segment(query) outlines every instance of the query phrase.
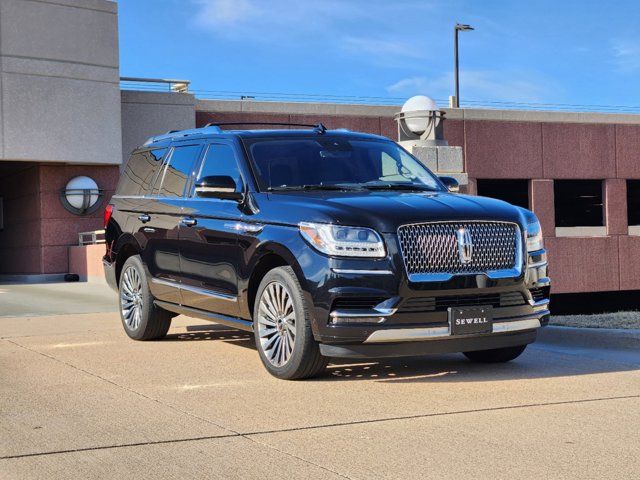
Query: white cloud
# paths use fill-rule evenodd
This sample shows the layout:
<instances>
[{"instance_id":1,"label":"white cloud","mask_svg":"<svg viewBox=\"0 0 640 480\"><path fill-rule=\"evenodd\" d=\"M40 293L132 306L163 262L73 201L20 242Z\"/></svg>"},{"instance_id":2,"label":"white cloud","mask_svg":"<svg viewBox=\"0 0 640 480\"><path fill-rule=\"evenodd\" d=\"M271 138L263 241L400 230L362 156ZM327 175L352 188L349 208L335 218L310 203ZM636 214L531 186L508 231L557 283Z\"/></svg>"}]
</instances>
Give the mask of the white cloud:
<instances>
[{"instance_id":1,"label":"white cloud","mask_svg":"<svg viewBox=\"0 0 640 480\"><path fill-rule=\"evenodd\" d=\"M527 75L517 72L504 72L472 70L460 71L460 81L461 95L463 103L465 98L469 100L519 102L540 102L550 90L548 81L538 78L533 74ZM449 73L431 78L424 76L415 76L402 79L387 87L387 92L405 95L425 94L438 99L444 99L453 94L454 87L453 74Z\"/></svg>"},{"instance_id":2,"label":"white cloud","mask_svg":"<svg viewBox=\"0 0 640 480\"><path fill-rule=\"evenodd\" d=\"M629 73L640 70L640 41L633 39L617 39L612 42L612 47L614 59L613 60L619 71Z\"/></svg>"},{"instance_id":3,"label":"white cloud","mask_svg":"<svg viewBox=\"0 0 640 480\"><path fill-rule=\"evenodd\" d=\"M230 39L265 43L289 45L295 44L320 45L349 56L384 66L397 66L404 61L425 58L424 51L411 46L414 36L411 32L400 33L405 38L400 38L395 34L398 26L406 23L417 13L424 12L432 8L428 2L372 2L364 0L352 0L348 2L341 0L303 1L273 0L191 0L197 8L194 17L197 26L216 35ZM385 32L394 32L392 39L386 36Z\"/></svg>"},{"instance_id":4,"label":"white cloud","mask_svg":"<svg viewBox=\"0 0 640 480\"><path fill-rule=\"evenodd\" d=\"M217 28L221 27L223 28L235 25L245 21L258 13L255 5L249 0L196 0L200 8L197 17L197 21L201 26Z\"/></svg>"},{"instance_id":5,"label":"white cloud","mask_svg":"<svg viewBox=\"0 0 640 480\"><path fill-rule=\"evenodd\" d=\"M216 34L234 37L264 38L268 39L282 36L290 38L303 33L308 34L312 31L320 31L356 13L352 5L344 4L337 0L326 0L319 2L309 2L305 1L293 2L282 0L194 0L198 8L195 14L196 22L201 26Z\"/></svg>"},{"instance_id":6,"label":"white cloud","mask_svg":"<svg viewBox=\"0 0 640 480\"><path fill-rule=\"evenodd\" d=\"M349 36L343 39L343 48L347 51L358 54L376 55L386 57L401 57L417 59L425 58L425 52L417 49L406 42L399 40L385 40L377 38L359 37L353 37Z\"/></svg>"},{"instance_id":7,"label":"white cloud","mask_svg":"<svg viewBox=\"0 0 640 480\"><path fill-rule=\"evenodd\" d=\"M416 93L425 93L433 87L433 80L431 80L426 77L417 76L402 79L387 87L387 91L391 93L413 94Z\"/></svg>"}]
</instances>

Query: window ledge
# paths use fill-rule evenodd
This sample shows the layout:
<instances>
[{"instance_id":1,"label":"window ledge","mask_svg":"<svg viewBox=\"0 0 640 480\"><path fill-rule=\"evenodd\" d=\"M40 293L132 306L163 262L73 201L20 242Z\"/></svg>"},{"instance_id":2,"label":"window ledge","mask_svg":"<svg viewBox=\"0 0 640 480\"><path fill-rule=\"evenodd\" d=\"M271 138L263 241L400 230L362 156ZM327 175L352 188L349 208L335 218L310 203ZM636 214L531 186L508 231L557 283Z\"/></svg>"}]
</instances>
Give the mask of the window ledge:
<instances>
[{"instance_id":1,"label":"window ledge","mask_svg":"<svg viewBox=\"0 0 640 480\"><path fill-rule=\"evenodd\" d=\"M555 233L557 237L603 237L607 236L607 230L606 226L581 226L577 227L556 227Z\"/></svg>"},{"instance_id":2,"label":"window ledge","mask_svg":"<svg viewBox=\"0 0 640 480\"><path fill-rule=\"evenodd\" d=\"M640 236L640 225L630 225L628 228L628 235L633 236Z\"/></svg>"}]
</instances>

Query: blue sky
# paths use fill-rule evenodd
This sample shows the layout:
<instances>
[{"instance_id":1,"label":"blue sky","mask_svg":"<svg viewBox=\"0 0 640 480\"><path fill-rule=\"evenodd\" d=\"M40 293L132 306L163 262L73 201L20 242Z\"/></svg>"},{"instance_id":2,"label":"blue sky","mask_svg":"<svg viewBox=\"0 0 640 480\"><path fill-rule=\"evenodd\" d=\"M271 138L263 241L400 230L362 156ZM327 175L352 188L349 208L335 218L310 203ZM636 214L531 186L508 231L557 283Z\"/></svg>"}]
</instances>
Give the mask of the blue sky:
<instances>
[{"instance_id":1,"label":"blue sky","mask_svg":"<svg viewBox=\"0 0 640 480\"><path fill-rule=\"evenodd\" d=\"M194 90L204 96L216 96L215 92L258 92L402 98L421 93L443 100L453 93L452 28L456 21L473 25L476 31L460 33L461 101L506 102L640 106L640 2L634 0L614 2L586 0L581 1L335 0L119 0L121 75L190 79Z\"/></svg>"}]
</instances>

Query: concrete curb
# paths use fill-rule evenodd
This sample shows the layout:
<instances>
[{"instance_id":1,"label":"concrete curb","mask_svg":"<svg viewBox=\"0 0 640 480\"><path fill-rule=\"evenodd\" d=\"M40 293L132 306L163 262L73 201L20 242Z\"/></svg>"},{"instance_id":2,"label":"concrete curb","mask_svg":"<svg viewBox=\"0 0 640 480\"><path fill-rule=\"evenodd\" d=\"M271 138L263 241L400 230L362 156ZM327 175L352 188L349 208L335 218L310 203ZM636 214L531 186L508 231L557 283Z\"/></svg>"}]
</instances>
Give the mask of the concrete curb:
<instances>
[{"instance_id":1,"label":"concrete curb","mask_svg":"<svg viewBox=\"0 0 640 480\"><path fill-rule=\"evenodd\" d=\"M59 274L27 274L23 275L13 274L4 274L0 275L0 283L18 283L22 284L45 283L60 283L65 282L65 273L61 273Z\"/></svg>"},{"instance_id":2,"label":"concrete curb","mask_svg":"<svg viewBox=\"0 0 640 480\"><path fill-rule=\"evenodd\" d=\"M556 345L565 347L569 346L585 348L593 348L615 350L632 350L636 352L640 352L640 329L612 329L548 326L539 330L538 339L539 342L550 345Z\"/></svg>"}]
</instances>

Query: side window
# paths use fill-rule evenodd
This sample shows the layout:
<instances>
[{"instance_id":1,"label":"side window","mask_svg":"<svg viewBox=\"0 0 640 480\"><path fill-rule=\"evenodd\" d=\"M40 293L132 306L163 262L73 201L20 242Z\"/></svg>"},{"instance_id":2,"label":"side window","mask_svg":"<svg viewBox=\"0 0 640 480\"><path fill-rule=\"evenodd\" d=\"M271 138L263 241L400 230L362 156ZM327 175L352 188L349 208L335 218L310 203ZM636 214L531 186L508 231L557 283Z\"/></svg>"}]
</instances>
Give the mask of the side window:
<instances>
[{"instance_id":1,"label":"side window","mask_svg":"<svg viewBox=\"0 0 640 480\"><path fill-rule=\"evenodd\" d=\"M241 176L234 151L231 146L223 144L210 144L206 152L203 163L197 177L198 180L208 176L231 176L234 180L238 189L242 186Z\"/></svg>"},{"instance_id":2,"label":"side window","mask_svg":"<svg viewBox=\"0 0 640 480\"><path fill-rule=\"evenodd\" d=\"M199 153L201 149L201 145L189 145L187 146L179 146L174 148L168 160L165 164L161 177L157 183L156 191L158 195L172 197L178 197L182 196L187 182L191 175Z\"/></svg>"},{"instance_id":3,"label":"side window","mask_svg":"<svg viewBox=\"0 0 640 480\"><path fill-rule=\"evenodd\" d=\"M118 195L125 195L130 196L150 194L156 174L157 174L162 159L167 150L167 148L135 153L129 159L118 184L117 191Z\"/></svg>"}]
</instances>

